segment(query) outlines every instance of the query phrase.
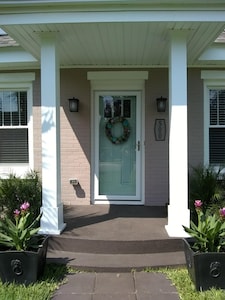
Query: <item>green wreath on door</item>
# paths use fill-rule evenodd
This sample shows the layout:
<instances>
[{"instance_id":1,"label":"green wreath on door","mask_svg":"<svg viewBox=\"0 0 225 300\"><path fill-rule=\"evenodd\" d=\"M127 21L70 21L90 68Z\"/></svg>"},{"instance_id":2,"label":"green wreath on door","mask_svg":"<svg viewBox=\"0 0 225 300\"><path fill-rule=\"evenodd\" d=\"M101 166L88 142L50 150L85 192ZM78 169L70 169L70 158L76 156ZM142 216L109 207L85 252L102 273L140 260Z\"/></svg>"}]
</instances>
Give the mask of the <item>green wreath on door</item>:
<instances>
[{"instance_id":1,"label":"green wreath on door","mask_svg":"<svg viewBox=\"0 0 225 300\"><path fill-rule=\"evenodd\" d=\"M119 117L110 118L107 122L105 126L105 131L106 135L110 141L114 144L119 144L123 143L127 141L130 135L130 126L128 120L123 117L119 116ZM113 126L117 123L121 123L123 127L123 134L120 136L119 137L113 136L112 131Z\"/></svg>"}]
</instances>

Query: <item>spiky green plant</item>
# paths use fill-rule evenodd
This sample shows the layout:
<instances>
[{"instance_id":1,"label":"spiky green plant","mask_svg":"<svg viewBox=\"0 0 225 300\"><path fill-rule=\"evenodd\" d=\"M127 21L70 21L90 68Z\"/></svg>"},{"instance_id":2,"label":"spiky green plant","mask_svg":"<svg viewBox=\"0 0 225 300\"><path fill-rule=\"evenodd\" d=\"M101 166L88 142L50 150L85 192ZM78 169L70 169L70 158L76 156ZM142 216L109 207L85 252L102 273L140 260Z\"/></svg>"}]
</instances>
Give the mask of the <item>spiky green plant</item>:
<instances>
[{"instance_id":1,"label":"spiky green plant","mask_svg":"<svg viewBox=\"0 0 225 300\"><path fill-rule=\"evenodd\" d=\"M11 250L23 251L29 249L33 249L38 248L40 244L40 240L41 236L36 235L39 230L39 222L42 214L37 215L39 216L32 221L31 215L29 211L30 203L26 202L21 205L20 210L16 209L14 212L14 216L15 222L12 221L7 217L0 219L0 244L6 247Z\"/></svg>"},{"instance_id":2,"label":"spiky green plant","mask_svg":"<svg viewBox=\"0 0 225 300\"><path fill-rule=\"evenodd\" d=\"M190 183L190 202L191 218L196 224L197 220L197 215L196 215L194 203L196 199L200 199L203 203L202 209L204 213L214 207L215 211L219 207L223 205L224 199L224 188L223 184L224 180L224 176L221 172L222 167L216 170L213 166L204 166L200 165L192 168L189 179Z\"/></svg>"},{"instance_id":3,"label":"spiky green plant","mask_svg":"<svg viewBox=\"0 0 225 300\"><path fill-rule=\"evenodd\" d=\"M197 226L192 220L190 228L183 226L184 230L194 238L195 242L193 247L193 250L200 252L217 252L224 251L225 241L225 208L220 209L218 214L214 213L213 215L207 215L203 213L202 208L203 204L201 200L195 200L195 206L198 217L198 222Z\"/></svg>"}]
</instances>

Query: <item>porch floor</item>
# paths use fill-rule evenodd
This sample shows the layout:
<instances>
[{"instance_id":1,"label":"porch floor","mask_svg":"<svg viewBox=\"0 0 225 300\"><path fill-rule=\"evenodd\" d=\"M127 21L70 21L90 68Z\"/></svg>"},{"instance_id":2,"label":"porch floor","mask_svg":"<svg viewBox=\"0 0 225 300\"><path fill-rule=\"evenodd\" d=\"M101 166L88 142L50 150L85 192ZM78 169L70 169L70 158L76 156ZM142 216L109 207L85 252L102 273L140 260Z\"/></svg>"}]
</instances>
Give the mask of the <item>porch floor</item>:
<instances>
[{"instance_id":1,"label":"porch floor","mask_svg":"<svg viewBox=\"0 0 225 300\"><path fill-rule=\"evenodd\" d=\"M80 269L96 271L104 271L111 272L118 271L141 270L146 267L174 266L185 264L182 240L177 238L170 238L165 229L167 222L167 212L165 207L128 206L110 205L98 205L80 206L64 206L64 220L67 225L63 233L59 236L51 236L49 243L49 248L47 257L51 261L55 261L69 264Z\"/></svg>"},{"instance_id":2,"label":"porch floor","mask_svg":"<svg viewBox=\"0 0 225 300\"><path fill-rule=\"evenodd\" d=\"M67 226L63 234L64 235L70 235L71 237L100 240L115 240L122 241L158 239L164 239L168 238L165 226L167 223L167 212L165 207L134 206L106 205L92 205L88 206L64 206L64 216Z\"/></svg>"}]
</instances>

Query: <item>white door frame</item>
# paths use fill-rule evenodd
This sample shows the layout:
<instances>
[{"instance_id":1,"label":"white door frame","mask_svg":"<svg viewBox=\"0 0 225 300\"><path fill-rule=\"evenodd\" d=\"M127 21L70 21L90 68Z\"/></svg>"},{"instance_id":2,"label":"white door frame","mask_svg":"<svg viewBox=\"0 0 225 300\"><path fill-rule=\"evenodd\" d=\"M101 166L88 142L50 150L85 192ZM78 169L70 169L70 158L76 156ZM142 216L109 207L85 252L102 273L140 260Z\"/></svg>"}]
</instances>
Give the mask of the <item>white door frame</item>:
<instances>
[{"instance_id":1,"label":"white door frame","mask_svg":"<svg viewBox=\"0 0 225 300\"><path fill-rule=\"evenodd\" d=\"M94 135L95 145L94 154L95 152L94 165L94 203L112 203L110 204L128 203L130 204L135 201L141 203L142 199L141 195L142 195L141 191L142 173L141 166L142 168L141 160L143 148L142 146L138 152L137 148L138 148L137 142L141 140L141 128L140 124L141 118L141 91L94 91L95 99L95 122L94 126L95 130ZM135 96L136 98L136 147L135 151L136 153L136 194L132 196L121 195L113 196L99 195L99 129L99 123L98 119L99 111L99 96Z\"/></svg>"},{"instance_id":2,"label":"white door frame","mask_svg":"<svg viewBox=\"0 0 225 300\"><path fill-rule=\"evenodd\" d=\"M145 154L144 156L145 151L144 146L145 148L145 120L144 116L145 112L145 80L148 79L148 71L120 71L122 72L114 71L106 71L100 72L88 72L88 78L91 82L91 148L91 200L93 204L115 204L140 205L145 203L145 168L144 170ZM140 143L141 151L140 164L141 172L140 185L140 195L141 199L137 201L126 201L106 200L95 201L95 194L94 196L95 188L94 184L95 182L95 161L96 157L95 148L96 142L98 142L98 137L96 141L95 117L96 110L95 103L95 93L103 91L118 92L123 92L136 93L140 93L140 118L138 126L140 126Z\"/></svg>"}]
</instances>

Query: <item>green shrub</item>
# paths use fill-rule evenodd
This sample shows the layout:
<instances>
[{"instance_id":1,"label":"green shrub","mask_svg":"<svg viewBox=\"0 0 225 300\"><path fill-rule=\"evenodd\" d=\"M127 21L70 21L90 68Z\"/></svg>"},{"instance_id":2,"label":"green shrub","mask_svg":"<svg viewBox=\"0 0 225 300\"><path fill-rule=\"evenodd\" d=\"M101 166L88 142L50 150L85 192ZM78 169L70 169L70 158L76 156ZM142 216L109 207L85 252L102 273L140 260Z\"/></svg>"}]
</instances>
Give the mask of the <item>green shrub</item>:
<instances>
[{"instance_id":1,"label":"green shrub","mask_svg":"<svg viewBox=\"0 0 225 300\"><path fill-rule=\"evenodd\" d=\"M190 203L191 219L196 223L196 215L195 208L194 204L195 200L200 200L204 203L202 208L204 213L213 213L221 207L224 206L224 175L222 175L220 167L217 171L213 166L196 166L198 167L193 167L189 177L190 183Z\"/></svg>"},{"instance_id":2,"label":"green shrub","mask_svg":"<svg viewBox=\"0 0 225 300\"><path fill-rule=\"evenodd\" d=\"M6 179L0 178L0 205L2 208L2 212L8 217L14 219L14 213L15 209L19 209L21 204L28 201L31 207L30 211L32 218L37 217L40 212L40 209L42 201L42 187L41 180L37 171L31 171L26 174L24 178L19 177L12 173Z\"/></svg>"}]
</instances>

